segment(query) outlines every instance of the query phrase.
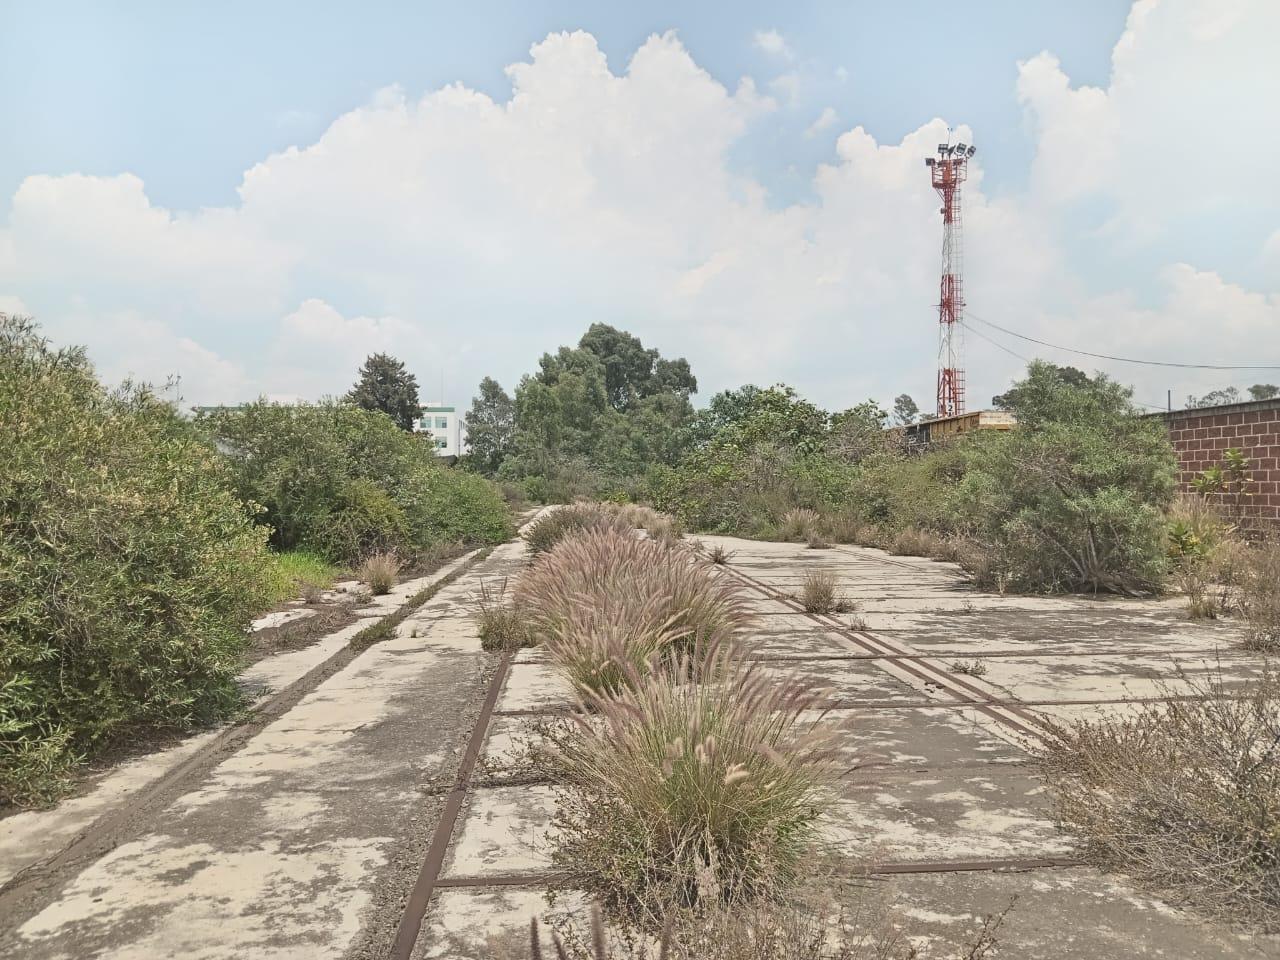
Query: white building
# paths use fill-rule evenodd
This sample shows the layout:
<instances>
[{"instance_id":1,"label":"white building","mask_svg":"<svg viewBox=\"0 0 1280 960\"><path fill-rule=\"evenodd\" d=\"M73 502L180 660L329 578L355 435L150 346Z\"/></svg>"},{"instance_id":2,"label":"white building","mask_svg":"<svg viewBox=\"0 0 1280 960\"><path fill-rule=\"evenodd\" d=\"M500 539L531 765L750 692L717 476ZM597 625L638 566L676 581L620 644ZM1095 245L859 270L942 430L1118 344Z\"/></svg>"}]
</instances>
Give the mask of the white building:
<instances>
[{"instance_id":1,"label":"white building","mask_svg":"<svg viewBox=\"0 0 1280 960\"><path fill-rule=\"evenodd\" d=\"M461 453L461 425L460 418L453 406L447 406L441 403L422 406L420 417L415 424L415 432L423 433L430 436L435 447L437 455L443 457L458 457Z\"/></svg>"}]
</instances>

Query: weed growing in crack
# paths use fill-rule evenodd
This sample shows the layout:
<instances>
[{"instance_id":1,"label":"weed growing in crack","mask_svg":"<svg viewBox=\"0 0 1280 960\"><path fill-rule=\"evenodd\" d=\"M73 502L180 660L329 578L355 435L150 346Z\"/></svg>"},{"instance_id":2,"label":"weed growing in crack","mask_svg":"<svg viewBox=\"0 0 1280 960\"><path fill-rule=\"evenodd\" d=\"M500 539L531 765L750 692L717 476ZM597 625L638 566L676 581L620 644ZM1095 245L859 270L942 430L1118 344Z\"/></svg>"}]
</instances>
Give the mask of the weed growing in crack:
<instances>
[{"instance_id":1,"label":"weed growing in crack","mask_svg":"<svg viewBox=\"0 0 1280 960\"><path fill-rule=\"evenodd\" d=\"M800 602L807 613L826 614L832 612L836 599L837 578L833 572L816 568L808 570L801 587Z\"/></svg>"},{"instance_id":2,"label":"weed growing in crack","mask_svg":"<svg viewBox=\"0 0 1280 960\"><path fill-rule=\"evenodd\" d=\"M984 675L988 672L988 666L977 658L969 661L957 660L952 662L950 666L952 672L976 677L980 677Z\"/></svg>"}]
</instances>

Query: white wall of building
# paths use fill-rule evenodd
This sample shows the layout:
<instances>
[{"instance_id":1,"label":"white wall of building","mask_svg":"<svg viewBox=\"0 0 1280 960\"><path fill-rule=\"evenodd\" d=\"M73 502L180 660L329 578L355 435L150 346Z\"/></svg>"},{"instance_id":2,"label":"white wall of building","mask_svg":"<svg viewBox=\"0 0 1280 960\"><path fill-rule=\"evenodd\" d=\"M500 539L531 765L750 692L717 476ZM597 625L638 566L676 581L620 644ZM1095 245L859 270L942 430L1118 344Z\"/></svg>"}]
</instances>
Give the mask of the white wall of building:
<instances>
[{"instance_id":1,"label":"white wall of building","mask_svg":"<svg viewBox=\"0 0 1280 960\"><path fill-rule=\"evenodd\" d=\"M455 408L441 403L429 403L423 406L421 415L415 423L415 432L426 434L432 438L438 456L460 456L462 452L461 441L461 419Z\"/></svg>"}]
</instances>

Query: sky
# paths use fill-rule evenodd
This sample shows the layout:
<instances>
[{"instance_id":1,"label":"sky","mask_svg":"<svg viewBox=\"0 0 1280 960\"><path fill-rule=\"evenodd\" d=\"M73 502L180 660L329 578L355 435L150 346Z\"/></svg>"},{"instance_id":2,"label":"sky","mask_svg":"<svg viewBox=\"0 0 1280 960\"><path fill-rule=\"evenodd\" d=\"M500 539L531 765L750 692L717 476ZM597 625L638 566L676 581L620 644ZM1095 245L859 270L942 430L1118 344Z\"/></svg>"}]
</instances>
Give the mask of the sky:
<instances>
[{"instance_id":1,"label":"sky","mask_svg":"<svg viewBox=\"0 0 1280 960\"><path fill-rule=\"evenodd\" d=\"M179 380L185 405L342 394L368 352L393 352L419 377L423 399L466 405L486 374L512 389L543 353L574 342L593 321L624 327L667 356L687 356L700 383L699 399L740 384L785 382L831 410L909 392L928 410L935 391L941 220L924 161L947 136L977 145L963 197L967 314L964 355L970 410L986 406L1036 356L1115 375L1152 407L1225 386L1280 381L1280 370L1204 370L1091 359L1014 336L1120 357L1217 366L1280 367L1280 129L1273 116L1280 97L1280 5L1271 0L916 3L361 3L0 3L0 242L0 310L33 315L56 344L85 344L104 379Z\"/></svg>"}]
</instances>

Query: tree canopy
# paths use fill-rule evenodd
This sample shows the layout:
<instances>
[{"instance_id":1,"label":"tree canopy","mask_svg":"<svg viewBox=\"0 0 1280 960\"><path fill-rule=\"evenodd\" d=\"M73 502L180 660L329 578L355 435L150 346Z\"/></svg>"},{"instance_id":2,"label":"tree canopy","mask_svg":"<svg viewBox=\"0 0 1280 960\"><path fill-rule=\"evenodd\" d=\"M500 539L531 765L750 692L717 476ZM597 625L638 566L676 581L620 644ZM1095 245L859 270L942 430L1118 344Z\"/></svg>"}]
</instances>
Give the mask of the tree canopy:
<instances>
[{"instance_id":1,"label":"tree canopy","mask_svg":"<svg viewBox=\"0 0 1280 960\"><path fill-rule=\"evenodd\" d=\"M386 413L401 430L410 431L421 412L416 376L408 372L403 362L387 354L377 353L368 357L360 369L357 382L346 396L346 401L363 409Z\"/></svg>"}]
</instances>

